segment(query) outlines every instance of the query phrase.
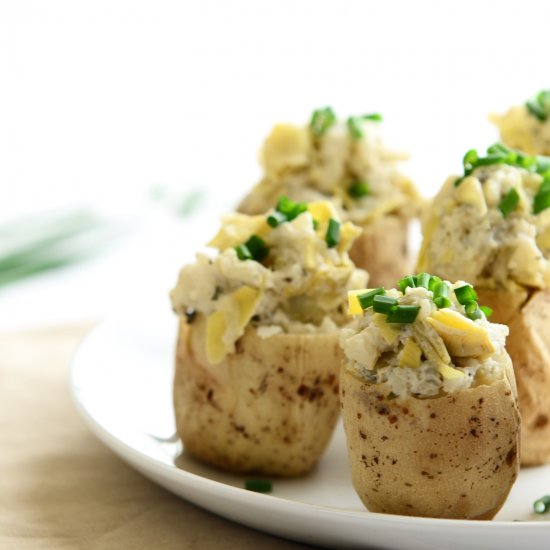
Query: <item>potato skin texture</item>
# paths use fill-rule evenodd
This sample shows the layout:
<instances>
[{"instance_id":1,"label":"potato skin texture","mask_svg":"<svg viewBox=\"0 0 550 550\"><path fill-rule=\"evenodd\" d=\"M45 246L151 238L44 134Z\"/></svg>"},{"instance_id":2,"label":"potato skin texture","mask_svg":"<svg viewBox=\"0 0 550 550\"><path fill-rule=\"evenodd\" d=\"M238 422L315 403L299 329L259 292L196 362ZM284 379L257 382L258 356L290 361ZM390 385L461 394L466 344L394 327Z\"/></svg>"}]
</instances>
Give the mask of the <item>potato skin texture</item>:
<instances>
[{"instance_id":1,"label":"potato skin texture","mask_svg":"<svg viewBox=\"0 0 550 550\"><path fill-rule=\"evenodd\" d=\"M393 288L398 280L411 271L411 265L408 253L408 219L398 216L388 215L362 226L363 232L353 243L349 253L351 259L357 267L365 269L369 272L369 286L373 288L383 286L387 288Z\"/></svg>"},{"instance_id":2,"label":"potato skin texture","mask_svg":"<svg viewBox=\"0 0 550 550\"><path fill-rule=\"evenodd\" d=\"M217 365L209 365L205 351L205 318L198 314L191 326L180 318L180 332L177 346L174 397L177 431L183 442L186 451L201 461L228 471L241 473L250 472L272 476L289 477L303 475L312 469L328 443L339 414L338 378L342 357L337 334L300 335L284 334L261 339L251 327L236 344L236 352Z\"/></svg>"},{"instance_id":3,"label":"potato skin texture","mask_svg":"<svg viewBox=\"0 0 550 550\"><path fill-rule=\"evenodd\" d=\"M530 295L523 289L515 293L505 290L488 290L476 288L480 303L490 306L494 311L490 321L506 323L509 327L510 333L507 339L507 349L512 359L518 390L519 405L522 419L521 460L522 466L534 466L550 462L550 290L535 291Z\"/></svg>"},{"instance_id":4,"label":"potato skin texture","mask_svg":"<svg viewBox=\"0 0 550 550\"><path fill-rule=\"evenodd\" d=\"M519 416L511 365L507 365L507 377L490 386L481 386L436 398L386 399L390 389L384 384L376 385L366 384L343 367L340 380L342 411L355 490L369 511L414 516L465 519L491 519L502 506L517 476L519 467Z\"/></svg>"}]
</instances>

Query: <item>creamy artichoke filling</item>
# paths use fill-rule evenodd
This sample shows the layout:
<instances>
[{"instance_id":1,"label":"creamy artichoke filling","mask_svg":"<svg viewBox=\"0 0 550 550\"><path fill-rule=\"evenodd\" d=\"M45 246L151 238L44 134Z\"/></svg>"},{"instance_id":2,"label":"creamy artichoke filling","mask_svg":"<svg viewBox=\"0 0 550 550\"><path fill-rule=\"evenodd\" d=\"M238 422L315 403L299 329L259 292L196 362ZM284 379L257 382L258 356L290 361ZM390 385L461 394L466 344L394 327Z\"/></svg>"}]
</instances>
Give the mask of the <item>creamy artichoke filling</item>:
<instances>
[{"instance_id":1,"label":"creamy artichoke filling","mask_svg":"<svg viewBox=\"0 0 550 550\"><path fill-rule=\"evenodd\" d=\"M550 155L550 116L543 118L536 117L526 106L514 106L502 115L493 115L489 118L498 128L502 142L511 147L525 152L531 154Z\"/></svg>"},{"instance_id":2,"label":"creamy artichoke filling","mask_svg":"<svg viewBox=\"0 0 550 550\"><path fill-rule=\"evenodd\" d=\"M434 292L425 288L406 288L404 293L394 289L388 291L383 295L395 300L397 306L417 306L418 312L413 322L401 323L388 323L388 317L370 307L358 313L360 309L353 302L358 293L350 293L350 310L357 315L354 324L341 330L341 345L347 359L346 368L365 382L371 384L385 384L389 394L405 398L409 396L425 398L460 391L480 384L491 384L503 377L506 358L505 341L509 329L505 326L489 323L481 310L474 321L466 316L466 307L457 300L454 290L469 286L462 281L452 284L445 281L450 289L447 307L439 308L434 302Z\"/></svg>"},{"instance_id":3,"label":"creamy artichoke filling","mask_svg":"<svg viewBox=\"0 0 550 550\"><path fill-rule=\"evenodd\" d=\"M418 262L418 269L435 273L444 278L460 277L484 288L523 286L541 288L550 287L550 209L544 209L537 213L534 206L536 198L541 196L541 189L544 179L538 173L514 166L497 164L478 168L457 184L457 176L450 177L434 200L432 206L423 223L424 238ZM516 200L510 203L511 196Z\"/></svg>"},{"instance_id":4,"label":"creamy artichoke filling","mask_svg":"<svg viewBox=\"0 0 550 550\"><path fill-rule=\"evenodd\" d=\"M419 208L420 199L411 181L398 171L398 162L408 157L385 148L380 136L380 122L372 120L367 117L351 117L347 122L334 121L320 133L312 124L304 127L287 124L277 124L265 141L260 154L264 177L240 206L241 211L252 213L263 212L273 206L278 196L284 194L295 200L302 201L330 200L338 210L341 218L362 225L385 215L394 215L409 217L416 215Z\"/></svg>"},{"instance_id":5,"label":"creamy artichoke filling","mask_svg":"<svg viewBox=\"0 0 550 550\"><path fill-rule=\"evenodd\" d=\"M350 222L340 223L334 207L328 202L308 203L307 209L292 220L281 222L273 228L268 222L268 216L249 216L242 214L230 214L223 219L222 228L208 245L218 249L218 254L198 253L195 263L183 267L171 296L173 309L180 314L195 312L207 317L207 352L212 363L218 362L235 349L235 343L244 333L248 325L256 327L260 336L266 338L279 333L331 332L348 321L345 310L345 290L364 287L368 277L367 272L355 268L346 251L361 231ZM243 243L247 243L252 235L263 244L262 258L243 259Z\"/></svg>"}]
</instances>

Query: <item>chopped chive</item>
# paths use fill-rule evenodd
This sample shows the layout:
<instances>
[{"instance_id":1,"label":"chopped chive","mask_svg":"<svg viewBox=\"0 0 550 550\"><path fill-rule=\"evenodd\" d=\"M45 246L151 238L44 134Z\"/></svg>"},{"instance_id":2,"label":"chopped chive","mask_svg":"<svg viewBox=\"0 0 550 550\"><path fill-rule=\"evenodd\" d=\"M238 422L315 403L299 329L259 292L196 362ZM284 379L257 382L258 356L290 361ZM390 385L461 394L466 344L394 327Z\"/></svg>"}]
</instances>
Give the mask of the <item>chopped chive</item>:
<instances>
[{"instance_id":1,"label":"chopped chive","mask_svg":"<svg viewBox=\"0 0 550 550\"><path fill-rule=\"evenodd\" d=\"M313 229L316 230L318 229L319 225L319 221L315 219L312 220Z\"/></svg>"},{"instance_id":2,"label":"chopped chive","mask_svg":"<svg viewBox=\"0 0 550 550\"><path fill-rule=\"evenodd\" d=\"M398 395L390 391L386 398L388 400L392 400L398 397Z\"/></svg>"},{"instance_id":3,"label":"chopped chive","mask_svg":"<svg viewBox=\"0 0 550 550\"><path fill-rule=\"evenodd\" d=\"M428 289L433 292L434 292L436 284L441 282L441 278L440 278L436 276L431 276L430 279L429 286L428 284Z\"/></svg>"},{"instance_id":4,"label":"chopped chive","mask_svg":"<svg viewBox=\"0 0 550 550\"><path fill-rule=\"evenodd\" d=\"M455 295L459 304L466 305L471 302L477 302L478 297L474 289L471 285L467 284L465 285L454 289Z\"/></svg>"},{"instance_id":5,"label":"chopped chive","mask_svg":"<svg viewBox=\"0 0 550 550\"><path fill-rule=\"evenodd\" d=\"M307 210L307 205L304 201L299 203L291 200L285 196L281 196L278 201L275 210L280 213L286 216L287 221L291 221L301 214Z\"/></svg>"},{"instance_id":6,"label":"chopped chive","mask_svg":"<svg viewBox=\"0 0 550 550\"><path fill-rule=\"evenodd\" d=\"M252 260L253 258L251 253L246 245L242 244L235 247L236 252L239 259L244 261L245 260Z\"/></svg>"},{"instance_id":7,"label":"chopped chive","mask_svg":"<svg viewBox=\"0 0 550 550\"><path fill-rule=\"evenodd\" d=\"M371 114L367 114L362 116L363 119L377 122L381 122L383 119L382 115L378 113L373 113Z\"/></svg>"},{"instance_id":8,"label":"chopped chive","mask_svg":"<svg viewBox=\"0 0 550 550\"><path fill-rule=\"evenodd\" d=\"M463 166L465 170L472 170L478 160L478 155L477 150L473 149L469 149L466 153L463 158Z\"/></svg>"},{"instance_id":9,"label":"chopped chive","mask_svg":"<svg viewBox=\"0 0 550 550\"><path fill-rule=\"evenodd\" d=\"M448 297L442 296L441 296L434 298L434 302L436 306L440 309L445 308L449 308L451 305L451 301Z\"/></svg>"},{"instance_id":10,"label":"chopped chive","mask_svg":"<svg viewBox=\"0 0 550 550\"><path fill-rule=\"evenodd\" d=\"M503 197L498 206L504 218L505 218L515 209L519 202L520 197L519 194L515 188L511 188L509 192Z\"/></svg>"},{"instance_id":11,"label":"chopped chive","mask_svg":"<svg viewBox=\"0 0 550 550\"><path fill-rule=\"evenodd\" d=\"M416 305L398 305L393 307L389 313L388 313L386 321L389 323L410 323L414 322L420 310L420 306Z\"/></svg>"},{"instance_id":12,"label":"chopped chive","mask_svg":"<svg viewBox=\"0 0 550 550\"><path fill-rule=\"evenodd\" d=\"M430 276L428 273L421 273L417 275L416 285L417 287L421 287L429 290Z\"/></svg>"},{"instance_id":13,"label":"chopped chive","mask_svg":"<svg viewBox=\"0 0 550 550\"><path fill-rule=\"evenodd\" d=\"M550 207L550 190L548 191L541 191L536 195L534 199L533 210L534 214L537 214L541 212Z\"/></svg>"},{"instance_id":14,"label":"chopped chive","mask_svg":"<svg viewBox=\"0 0 550 550\"><path fill-rule=\"evenodd\" d=\"M467 317L472 320L476 320L481 318L482 317L480 308L479 307L477 303L477 302L472 301L465 305L465 312Z\"/></svg>"},{"instance_id":15,"label":"chopped chive","mask_svg":"<svg viewBox=\"0 0 550 550\"><path fill-rule=\"evenodd\" d=\"M330 217L328 225L325 239L327 244L329 248L335 247L340 241L340 222Z\"/></svg>"},{"instance_id":16,"label":"chopped chive","mask_svg":"<svg viewBox=\"0 0 550 550\"><path fill-rule=\"evenodd\" d=\"M537 94L533 100L530 100L525 103L525 106L529 113L536 118L541 122L545 122L550 115L550 90L542 90Z\"/></svg>"},{"instance_id":17,"label":"chopped chive","mask_svg":"<svg viewBox=\"0 0 550 550\"><path fill-rule=\"evenodd\" d=\"M370 194L371 192L368 183L365 181L356 181L351 183L348 189L348 193L351 197L356 198L361 198Z\"/></svg>"},{"instance_id":18,"label":"chopped chive","mask_svg":"<svg viewBox=\"0 0 550 550\"><path fill-rule=\"evenodd\" d=\"M445 282L441 280L434 284L433 291L435 299L436 298L441 297L448 298L449 296L450 290L449 285Z\"/></svg>"},{"instance_id":19,"label":"chopped chive","mask_svg":"<svg viewBox=\"0 0 550 550\"><path fill-rule=\"evenodd\" d=\"M268 493L272 492L272 482L268 480L260 479L251 479L245 481L245 489L250 491L262 493Z\"/></svg>"},{"instance_id":20,"label":"chopped chive","mask_svg":"<svg viewBox=\"0 0 550 550\"><path fill-rule=\"evenodd\" d=\"M493 314L493 309L487 306L480 306L480 310L483 312L487 319L488 318Z\"/></svg>"},{"instance_id":21,"label":"chopped chive","mask_svg":"<svg viewBox=\"0 0 550 550\"><path fill-rule=\"evenodd\" d=\"M534 503L533 507L536 514L544 514L550 511L550 495L546 495L536 500Z\"/></svg>"},{"instance_id":22,"label":"chopped chive","mask_svg":"<svg viewBox=\"0 0 550 550\"><path fill-rule=\"evenodd\" d=\"M336 123L336 116L333 110L329 107L325 107L314 111L311 118L310 123L310 128L312 132L315 136L320 137L324 135L328 129Z\"/></svg>"},{"instance_id":23,"label":"chopped chive","mask_svg":"<svg viewBox=\"0 0 550 550\"><path fill-rule=\"evenodd\" d=\"M357 299L362 309L364 310L372 306L373 304L374 297L380 295L384 295L386 290L382 287L379 287L368 292L361 294L357 295Z\"/></svg>"},{"instance_id":24,"label":"chopped chive","mask_svg":"<svg viewBox=\"0 0 550 550\"><path fill-rule=\"evenodd\" d=\"M403 278L397 283L397 284L403 294L405 294L405 291L407 287L415 288L416 284L415 279L411 276L407 276Z\"/></svg>"},{"instance_id":25,"label":"chopped chive","mask_svg":"<svg viewBox=\"0 0 550 550\"><path fill-rule=\"evenodd\" d=\"M280 212L276 211L271 214L267 217L267 222L270 226L274 228L283 223L287 221L288 221L288 219L285 214L284 214Z\"/></svg>"},{"instance_id":26,"label":"chopped chive","mask_svg":"<svg viewBox=\"0 0 550 550\"><path fill-rule=\"evenodd\" d=\"M360 121L360 117L348 117L347 122L348 130L351 136L355 141L360 141L363 137L363 132Z\"/></svg>"},{"instance_id":27,"label":"chopped chive","mask_svg":"<svg viewBox=\"0 0 550 550\"><path fill-rule=\"evenodd\" d=\"M388 296L382 295L375 295L373 298L373 308L375 312L387 314L391 311L392 307L396 306L398 302L397 299Z\"/></svg>"}]
</instances>

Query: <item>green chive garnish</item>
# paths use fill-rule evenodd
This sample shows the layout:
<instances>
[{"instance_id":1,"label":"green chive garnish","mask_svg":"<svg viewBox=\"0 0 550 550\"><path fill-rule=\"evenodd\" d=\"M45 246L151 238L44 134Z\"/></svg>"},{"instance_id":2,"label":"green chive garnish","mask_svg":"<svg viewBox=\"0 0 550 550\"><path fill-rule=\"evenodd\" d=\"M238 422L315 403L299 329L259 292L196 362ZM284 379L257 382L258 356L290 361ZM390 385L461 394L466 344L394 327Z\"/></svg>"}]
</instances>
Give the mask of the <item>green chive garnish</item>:
<instances>
[{"instance_id":1,"label":"green chive garnish","mask_svg":"<svg viewBox=\"0 0 550 550\"><path fill-rule=\"evenodd\" d=\"M504 218L505 218L517 207L520 198L519 194L515 188L511 188L509 192L503 197L498 206Z\"/></svg>"},{"instance_id":2,"label":"green chive garnish","mask_svg":"<svg viewBox=\"0 0 550 550\"><path fill-rule=\"evenodd\" d=\"M396 306L398 302L397 299L388 296L382 295L375 295L373 298L373 308L375 312L387 314L391 311L392 307Z\"/></svg>"},{"instance_id":3,"label":"green chive garnish","mask_svg":"<svg viewBox=\"0 0 550 550\"><path fill-rule=\"evenodd\" d=\"M330 218L329 221L326 235L325 239L327 244L329 248L335 247L340 241L340 222L339 222L332 218Z\"/></svg>"},{"instance_id":4,"label":"green chive garnish","mask_svg":"<svg viewBox=\"0 0 550 550\"><path fill-rule=\"evenodd\" d=\"M382 115L378 113L373 113L371 114L367 114L362 116L363 119L377 122L381 122L383 119Z\"/></svg>"},{"instance_id":5,"label":"green chive garnish","mask_svg":"<svg viewBox=\"0 0 550 550\"><path fill-rule=\"evenodd\" d=\"M415 288L416 284L415 279L411 276L407 276L403 278L397 283L397 284L403 294L405 294L405 291L407 287Z\"/></svg>"},{"instance_id":6,"label":"green chive garnish","mask_svg":"<svg viewBox=\"0 0 550 550\"><path fill-rule=\"evenodd\" d=\"M550 511L550 495L546 495L535 501L533 506L534 508L534 512L537 514L544 514Z\"/></svg>"},{"instance_id":7,"label":"green chive garnish","mask_svg":"<svg viewBox=\"0 0 550 550\"><path fill-rule=\"evenodd\" d=\"M420 310L420 306L416 305L398 305L393 307L389 313L388 313L386 321L389 323L410 323L414 322Z\"/></svg>"},{"instance_id":8,"label":"green chive garnish","mask_svg":"<svg viewBox=\"0 0 550 550\"><path fill-rule=\"evenodd\" d=\"M433 292L435 291L435 288L437 284L441 282L441 278L440 278L436 276L431 276L430 279L429 286L428 284L428 289Z\"/></svg>"},{"instance_id":9,"label":"green chive garnish","mask_svg":"<svg viewBox=\"0 0 550 550\"><path fill-rule=\"evenodd\" d=\"M362 309L364 310L372 306L373 304L374 297L380 295L384 295L386 290L382 287L379 287L368 292L361 294L357 295L357 299Z\"/></svg>"},{"instance_id":10,"label":"green chive garnish","mask_svg":"<svg viewBox=\"0 0 550 550\"><path fill-rule=\"evenodd\" d=\"M242 244L235 247L235 248L237 255L240 260L249 260L253 259L252 255L246 245Z\"/></svg>"},{"instance_id":11,"label":"green chive garnish","mask_svg":"<svg viewBox=\"0 0 550 550\"><path fill-rule=\"evenodd\" d=\"M531 115L535 117L541 122L545 122L550 115L550 90L543 90L537 94L535 98L526 102L525 105L528 111Z\"/></svg>"},{"instance_id":12,"label":"green chive garnish","mask_svg":"<svg viewBox=\"0 0 550 550\"><path fill-rule=\"evenodd\" d=\"M352 138L357 141L361 140L363 136L362 128L360 122L360 117L349 117L347 120L347 124L349 132Z\"/></svg>"},{"instance_id":13,"label":"green chive garnish","mask_svg":"<svg viewBox=\"0 0 550 550\"><path fill-rule=\"evenodd\" d=\"M260 479L251 479L245 481L245 489L250 491L262 493L268 493L272 492L272 482L268 480Z\"/></svg>"},{"instance_id":14,"label":"green chive garnish","mask_svg":"<svg viewBox=\"0 0 550 550\"><path fill-rule=\"evenodd\" d=\"M533 211L535 215L550 207L550 179L548 180L545 179L539 191L534 199Z\"/></svg>"},{"instance_id":15,"label":"green chive garnish","mask_svg":"<svg viewBox=\"0 0 550 550\"><path fill-rule=\"evenodd\" d=\"M333 110L329 107L325 107L314 111L311 118L310 124L310 128L312 132L315 136L320 137L324 135L328 129L336 123L336 116Z\"/></svg>"},{"instance_id":16,"label":"green chive garnish","mask_svg":"<svg viewBox=\"0 0 550 550\"><path fill-rule=\"evenodd\" d=\"M449 308L451 305L451 301L448 297L440 296L441 297L437 297L433 300L436 306L440 309L445 308Z\"/></svg>"},{"instance_id":17,"label":"green chive garnish","mask_svg":"<svg viewBox=\"0 0 550 550\"><path fill-rule=\"evenodd\" d=\"M431 276L427 273L421 273L417 275L416 280L416 286L419 287L426 288L424 289L429 289L430 277Z\"/></svg>"},{"instance_id":18,"label":"green chive garnish","mask_svg":"<svg viewBox=\"0 0 550 550\"><path fill-rule=\"evenodd\" d=\"M284 214L280 212L276 211L274 212L268 216L267 221L270 226L274 228L283 223L287 221L288 221L288 219L285 214Z\"/></svg>"},{"instance_id":19,"label":"green chive garnish","mask_svg":"<svg viewBox=\"0 0 550 550\"><path fill-rule=\"evenodd\" d=\"M465 305L465 312L467 317L472 320L476 320L481 318L482 317L480 308L479 307L477 303L478 302L469 302L469 303Z\"/></svg>"},{"instance_id":20,"label":"green chive garnish","mask_svg":"<svg viewBox=\"0 0 550 550\"><path fill-rule=\"evenodd\" d=\"M240 260L254 260L260 262L269 254L269 250L265 242L258 235L252 235L244 244L238 245L235 249Z\"/></svg>"},{"instance_id":21,"label":"green chive garnish","mask_svg":"<svg viewBox=\"0 0 550 550\"><path fill-rule=\"evenodd\" d=\"M478 297L474 289L471 285L467 284L465 285L454 289L455 295L459 304L466 305L471 302L477 302Z\"/></svg>"},{"instance_id":22,"label":"green chive garnish","mask_svg":"<svg viewBox=\"0 0 550 550\"><path fill-rule=\"evenodd\" d=\"M371 192L367 182L365 181L357 181L351 183L348 189L348 193L351 197L356 198L361 198L370 194Z\"/></svg>"},{"instance_id":23,"label":"green chive garnish","mask_svg":"<svg viewBox=\"0 0 550 550\"><path fill-rule=\"evenodd\" d=\"M480 310L485 314L486 318L488 318L492 315L493 311L492 308L491 308L487 306L480 306Z\"/></svg>"}]
</instances>

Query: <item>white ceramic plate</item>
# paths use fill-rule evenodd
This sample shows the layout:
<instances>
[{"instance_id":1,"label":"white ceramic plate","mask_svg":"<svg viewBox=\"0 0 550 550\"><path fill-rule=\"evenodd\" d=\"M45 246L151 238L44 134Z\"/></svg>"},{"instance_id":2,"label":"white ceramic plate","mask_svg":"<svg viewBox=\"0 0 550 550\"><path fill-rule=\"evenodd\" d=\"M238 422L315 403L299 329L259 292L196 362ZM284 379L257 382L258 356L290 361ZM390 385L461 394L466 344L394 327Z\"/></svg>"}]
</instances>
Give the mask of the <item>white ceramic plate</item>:
<instances>
[{"instance_id":1,"label":"white ceramic plate","mask_svg":"<svg viewBox=\"0 0 550 550\"><path fill-rule=\"evenodd\" d=\"M111 319L92 332L79 349L73 363L71 381L73 394L79 409L95 434L125 460L141 472L174 493L212 512L257 529L306 543L335 548L434 549L472 550L525 548L531 550L550 548L550 517L532 514L532 502L550 491L550 467L528 469L521 472L506 504L495 520L488 522L418 518L369 513L363 507L352 487L348 470L343 429L339 427L326 453L313 473L300 480L274 481L273 494L267 495L243 490L244 477L230 475L199 464L186 455L179 442L174 440L174 422L172 414L171 380L177 322L169 315L167 303L165 310L146 309L133 317Z\"/></svg>"}]
</instances>

